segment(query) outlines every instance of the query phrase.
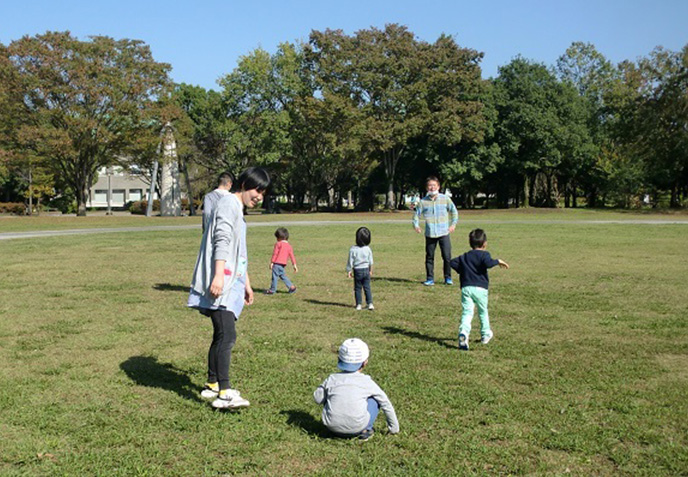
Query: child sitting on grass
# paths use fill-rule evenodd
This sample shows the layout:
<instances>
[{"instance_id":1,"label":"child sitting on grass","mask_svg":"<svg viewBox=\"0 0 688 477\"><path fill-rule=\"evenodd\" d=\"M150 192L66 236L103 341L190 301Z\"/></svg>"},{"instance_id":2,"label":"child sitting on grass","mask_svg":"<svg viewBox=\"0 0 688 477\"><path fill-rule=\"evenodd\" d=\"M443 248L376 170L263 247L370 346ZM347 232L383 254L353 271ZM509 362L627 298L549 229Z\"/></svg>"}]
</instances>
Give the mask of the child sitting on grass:
<instances>
[{"instance_id":1,"label":"child sitting on grass","mask_svg":"<svg viewBox=\"0 0 688 477\"><path fill-rule=\"evenodd\" d=\"M281 279L285 284L290 294L296 292L296 286L290 281L285 272L285 268L288 260L291 260L294 272L298 274L298 268L296 264L292 246L288 243L289 233L286 228L280 227L275 232L275 236L277 241L274 246L273 253L270 264L270 268L272 273L271 284L270 288L265 292L268 296L276 293L278 281Z\"/></svg>"},{"instance_id":2,"label":"child sitting on grass","mask_svg":"<svg viewBox=\"0 0 688 477\"><path fill-rule=\"evenodd\" d=\"M475 304L478 306L478 312L481 324L481 342L487 345L494 335L490 327L488 309L488 288L489 284L488 269L498 265L502 268L508 269L509 265L501 259L492 259L490 253L486 251L487 245L487 237L483 229L474 229L469 234L469 242L472 250L451 260L450 265L460 276L462 314L459 332L459 350L469 350L469 337Z\"/></svg>"},{"instance_id":3,"label":"child sitting on grass","mask_svg":"<svg viewBox=\"0 0 688 477\"><path fill-rule=\"evenodd\" d=\"M339 435L348 437L357 436L364 441L373 436L373 425L381 407L385 414L389 432L395 434L399 432L399 424L392 404L385 393L369 376L362 373L363 368L368 364L369 349L365 342L357 338L352 338L344 341L339 350L338 368L343 372L330 375L314 392L314 399L317 404L324 404L322 419L326 427L331 431Z\"/></svg>"}]
</instances>

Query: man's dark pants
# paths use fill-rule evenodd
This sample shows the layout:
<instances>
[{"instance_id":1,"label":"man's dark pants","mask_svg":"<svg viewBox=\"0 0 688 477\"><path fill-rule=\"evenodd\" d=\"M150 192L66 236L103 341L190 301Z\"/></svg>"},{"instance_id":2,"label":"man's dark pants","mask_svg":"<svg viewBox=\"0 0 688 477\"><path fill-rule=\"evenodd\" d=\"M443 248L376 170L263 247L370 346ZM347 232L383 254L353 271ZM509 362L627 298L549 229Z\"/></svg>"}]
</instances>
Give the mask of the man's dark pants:
<instances>
[{"instance_id":1,"label":"man's dark pants","mask_svg":"<svg viewBox=\"0 0 688 477\"><path fill-rule=\"evenodd\" d=\"M428 280L434 280L434 257L437 244L439 243L441 253L443 261L443 271L445 280L451 277L451 269L450 265L451 255L451 243L449 234L444 236L433 238L425 236L426 244L426 276Z\"/></svg>"}]
</instances>

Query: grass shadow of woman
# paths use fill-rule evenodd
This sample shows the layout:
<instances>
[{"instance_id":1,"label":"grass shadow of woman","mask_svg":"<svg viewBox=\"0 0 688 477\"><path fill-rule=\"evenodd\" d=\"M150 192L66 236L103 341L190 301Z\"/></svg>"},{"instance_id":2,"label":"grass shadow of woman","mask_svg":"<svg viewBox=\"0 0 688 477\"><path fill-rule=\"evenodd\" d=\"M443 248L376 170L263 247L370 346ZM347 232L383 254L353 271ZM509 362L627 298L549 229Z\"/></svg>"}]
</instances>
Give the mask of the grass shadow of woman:
<instances>
[{"instance_id":1,"label":"grass shadow of woman","mask_svg":"<svg viewBox=\"0 0 688 477\"><path fill-rule=\"evenodd\" d=\"M188 293L190 289L190 285L179 285L168 283L158 283L152 286L154 289L160 291L173 291L186 292Z\"/></svg>"},{"instance_id":2,"label":"grass shadow of woman","mask_svg":"<svg viewBox=\"0 0 688 477\"><path fill-rule=\"evenodd\" d=\"M169 363L160 363L156 357L150 356L133 356L121 363L120 367L132 381L141 386L155 387L175 392L180 396L186 399L199 402L205 402L199 397L200 387L194 384L189 377L186 372Z\"/></svg>"}]
</instances>

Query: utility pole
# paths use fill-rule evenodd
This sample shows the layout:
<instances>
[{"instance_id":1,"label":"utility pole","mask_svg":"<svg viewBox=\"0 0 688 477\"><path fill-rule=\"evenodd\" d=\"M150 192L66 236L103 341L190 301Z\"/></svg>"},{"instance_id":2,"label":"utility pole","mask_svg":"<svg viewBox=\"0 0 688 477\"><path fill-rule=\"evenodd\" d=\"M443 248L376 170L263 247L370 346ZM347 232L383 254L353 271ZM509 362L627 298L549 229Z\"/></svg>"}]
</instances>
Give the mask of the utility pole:
<instances>
[{"instance_id":1,"label":"utility pole","mask_svg":"<svg viewBox=\"0 0 688 477\"><path fill-rule=\"evenodd\" d=\"M112 167L108 166L106 169L107 181L108 186L107 197L107 210L106 215L112 215L112 194L111 179L113 172Z\"/></svg>"}]
</instances>

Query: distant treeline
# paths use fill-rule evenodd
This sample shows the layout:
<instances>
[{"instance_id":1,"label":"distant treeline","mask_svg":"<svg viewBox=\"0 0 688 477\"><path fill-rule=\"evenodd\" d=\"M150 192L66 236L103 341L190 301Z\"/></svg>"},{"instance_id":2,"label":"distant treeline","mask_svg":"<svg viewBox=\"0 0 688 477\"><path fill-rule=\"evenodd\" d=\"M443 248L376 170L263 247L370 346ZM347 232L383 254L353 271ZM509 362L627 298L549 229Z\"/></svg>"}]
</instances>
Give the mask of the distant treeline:
<instances>
[{"instance_id":1,"label":"distant treeline","mask_svg":"<svg viewBox=\"0 0 688 477\"><path fill-rule=\"evenodd\" d=\"M44 201L54 197L76 197L80 212L85 213L86 192L101 167L114 164L146 174L161 155L161 131L169 124L174 132L180 165L192 196L199 196L211 186L211 178L223 169L237 172L249 165L267 166L274 178L273 193L287 196L292 208L315 207L321 202L337 209L350 196L359 209L372 209L381 196L386 208L404 207L404 195L421 192L427 175L437 175L460 207L587 206L598 207L685 206L688 190L688 44L679 53L657 48L646 57L614 65L590 44L574 42L553 66L518 57L500 68L497 78L481 79L481 52L459 46L451 36L442 35L433 43L419 40L407 28L394 24L346 35L340 30L313 31L307 43L282 43L273 55L259 48L241 58L236 69L219 80L219 91L169 82L169 65L156 62L143 42L96 37L82 42L63 32L24 38L0 49L0 200L10 202L18 196Z\"/></svg>"}]
</instances>

